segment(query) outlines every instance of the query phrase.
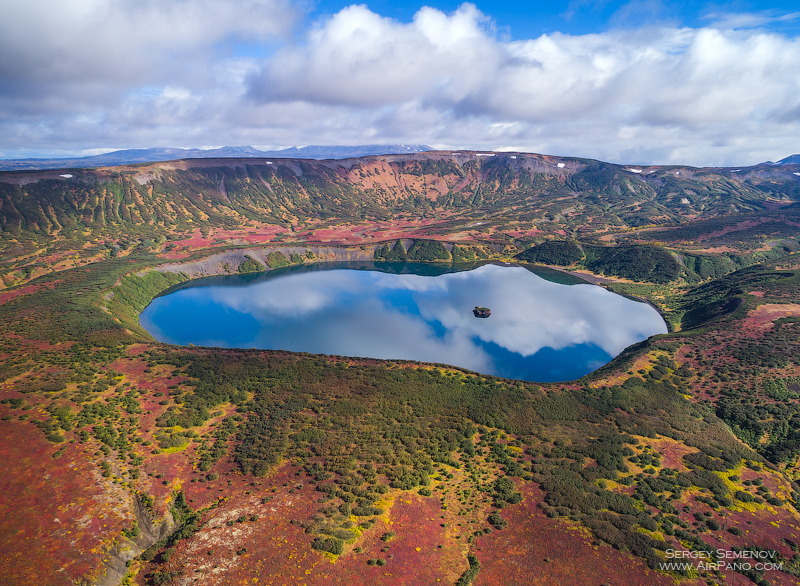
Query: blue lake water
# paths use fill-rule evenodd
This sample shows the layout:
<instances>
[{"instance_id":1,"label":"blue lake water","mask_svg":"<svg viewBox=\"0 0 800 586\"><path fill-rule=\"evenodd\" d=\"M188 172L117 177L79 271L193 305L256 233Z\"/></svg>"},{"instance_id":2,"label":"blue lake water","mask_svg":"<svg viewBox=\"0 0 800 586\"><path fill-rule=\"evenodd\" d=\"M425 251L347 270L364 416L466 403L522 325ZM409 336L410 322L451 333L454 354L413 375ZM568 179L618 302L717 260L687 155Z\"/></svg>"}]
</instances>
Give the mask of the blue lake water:
<instances>
[{"instance_id":1,"label":"blue lake water","mask_svg":"<svg viewBox=\"0 0 800 586\"><path fill-rule=\"evenodd\" d=\"M390 263L328 263L277 270L262 274L215 277L182 285L153 300L140 316L140 324L159 341L181 345L274 349L323 354L443 363L501 377L542 382L573 380L601 367L628 346L668 329L659 314L649 305L626 298L559 272L494 264L449 267ZM472 311L476 305L491 308L490 318L475 318Z\"/></svg>"}]
</instances>

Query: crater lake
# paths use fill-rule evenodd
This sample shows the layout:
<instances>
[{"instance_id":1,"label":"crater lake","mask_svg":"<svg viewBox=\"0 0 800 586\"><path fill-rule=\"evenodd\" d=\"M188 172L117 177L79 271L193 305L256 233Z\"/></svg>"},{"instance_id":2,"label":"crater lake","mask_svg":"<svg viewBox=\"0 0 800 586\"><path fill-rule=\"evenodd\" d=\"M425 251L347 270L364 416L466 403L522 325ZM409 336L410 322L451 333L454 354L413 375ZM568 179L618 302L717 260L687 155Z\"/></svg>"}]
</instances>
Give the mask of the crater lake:
<instances>
[{"instance_id":1,"label":"crater lake","mask_svg":"<svg viewBox=\"0 0 800 586\"><path fill-rule=\"evenodd\" d=\"M542 268L494 263L478 265L363 263L325 263L279 269L264 273L213 277L182 284L155 298L140 316L140 323L156 340L172 344L236 348L278 349L319 354L442 363L500 377L541 382L573 380L600 368L628 346L668 330L662 318L652 306L616 294L562 272ZM475 307L491 309L489 318L475 318Z\"/></svg>"}]
</instances>

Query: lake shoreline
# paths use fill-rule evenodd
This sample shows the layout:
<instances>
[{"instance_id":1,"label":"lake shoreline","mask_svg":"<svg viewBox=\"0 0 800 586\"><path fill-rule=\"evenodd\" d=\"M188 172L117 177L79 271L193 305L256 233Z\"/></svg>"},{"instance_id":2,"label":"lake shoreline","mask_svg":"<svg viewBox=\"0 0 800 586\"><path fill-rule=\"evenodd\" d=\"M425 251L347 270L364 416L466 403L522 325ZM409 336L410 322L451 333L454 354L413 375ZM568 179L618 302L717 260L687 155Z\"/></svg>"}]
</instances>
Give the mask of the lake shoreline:
<instances>
[{"instance_id":1,"label":"lake shoreline","mask_svg":"<svg viewBox=\"0 0 800 586\"><path fill-rule=\"evenodd\" d=\"M269 349L392 360L396 359L448 364L503 378L541 382L575 380L608 363L625 348L655 334L666 333L668 327L657 312L604 289L578 287L584 280L542 267L494 262L465 265L412 263L343 262L287 267L265 273L219 276L180 283L158 296L140 315L140 325L160 342L182 345ZM472 309L491 306L491 320Z\"/></svg>"}]
</instances>

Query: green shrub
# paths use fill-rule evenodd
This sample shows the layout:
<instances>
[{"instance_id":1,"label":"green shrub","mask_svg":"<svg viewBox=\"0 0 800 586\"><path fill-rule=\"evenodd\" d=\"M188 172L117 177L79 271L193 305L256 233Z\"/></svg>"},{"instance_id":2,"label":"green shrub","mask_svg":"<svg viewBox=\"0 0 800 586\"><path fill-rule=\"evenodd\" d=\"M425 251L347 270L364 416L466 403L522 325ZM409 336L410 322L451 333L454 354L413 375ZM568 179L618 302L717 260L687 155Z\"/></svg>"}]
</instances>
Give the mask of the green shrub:
<instances>
[{"instance_id":1,"label":"green shrub","mask_svg":"<svg viewBox=\"0 0 800 586\"><path fill-rule=\"evenodd\" d=\"M351 509L351 514L357 516L363 517L368 516L375 516L380 515L384 512L380 507L364 506L356 506Z\"/></svg>"},{"instance_id":2,"label":"green shrub","mask_svg":"<svg viewBox=\"0 0 800 586\"><path fill-rule=\"evenodd\" d=\"M389 542L396 536L396 532L387 532L382 535L380 539L384 542Z\"/></svg>"},{"instance_id":3,"label":"green shrub","mask_svg":"<svg viewBox=\"0 0 800 586\"><path fill-rule=\"evenodd\" d=\"M289 259L281 251L275 251L268 254L267 259L267 264L271 269L279 268L287 266L291 264Z\"/></svg>"},{"instance_id":4,"label":"green shrub","mask_svg":"<svg viewBox=\"0 0 800 586\"><path fill-rule=\"evenodd\" d=\"M339 555L343 554L344 544L342 540L335 537L319 536L312 541L312 548L321 551L327 552L335 555Z\"/></svg>"},{"instance_id":5,"label":"green shrub","mask_svg":"<svg viewBox=\"0 0 800 586\"><path fill-rule=\"evenodd\" d=\"M242 274L249 273L261 272L265 269L261 264L253 259L249 256L245 254L245 260L238 265L237 272Z\"/></svg>"},{"instance_id":6,"label":"green shrub","mask_svg":"<svg viewBox=\"0 0 800 586\"><path fill-rule=\"evenodd\" d=\"M472 554L468 554L468 559L469 567L459 579L456 583L456 586L471 586L478 574L480 569L480 563L476 556Z\"/></svg>"},{"instance_id":7,"label":"green shrub","mask_svg":"<svg viewBox=\"0 0 800 586\"><path fill-rule=\"evenodd\" d=\"M489 516L488 521L494 528L499 530L507 527L508 523L505 519L496 512L494 512Z\"/></svg>"}]
</instances>

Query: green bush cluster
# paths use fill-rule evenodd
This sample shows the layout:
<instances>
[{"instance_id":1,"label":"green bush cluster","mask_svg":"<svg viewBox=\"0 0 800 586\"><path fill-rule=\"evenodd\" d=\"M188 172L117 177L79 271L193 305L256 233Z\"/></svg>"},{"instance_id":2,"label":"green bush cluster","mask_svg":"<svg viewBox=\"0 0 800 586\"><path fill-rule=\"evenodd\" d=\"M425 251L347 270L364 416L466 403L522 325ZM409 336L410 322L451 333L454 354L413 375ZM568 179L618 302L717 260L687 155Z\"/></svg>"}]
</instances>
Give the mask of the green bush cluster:
<instances>
[{"instance_id":1,"label":"green bush cluster","mask_svg":"<svg viewBox=\"0 0 800 586\"><path fill-rule=\"evenodd\" d=\"M340 539L333 537L316 537L312 543L312 548L321 551L327 552L336 555L341 555L344 550L344 542Z\"/></svg>"},{"instance_id":2,"label":"green bush cluster","mask_svg":"<svg viewBox=\"0 0 800 586\"><path fill-rule=\"evenodd\" d=\"M588 269L594 272L640 281L655 283L667 283L678 279L681 274L681 267L677 259L668 251L660 247L648 245L627 245L616 247L583 246L586 257L585 264Z\"/></svg>"},{"instance_id":3,"label":"green bush cluster","mask_svg":"<svg viewBox=\"0 0 800 586\"><path fill-rule=\"evenodd\" d=\"M536 245L516 255L517 259L527 262L561 266L569 266L579 261L583 258L583 250L573 241L564 241L550 240Z\"/></svg>"},{"instance_id":4,"label":"green bush cluster","mask_svg":"<svg viewBox=\"0 0 800 586\"><path fill-rule=\"evenodd\" d=\"M251 273L262 272L264 269L263 265L262 265L251 257L245 254L245 260L240 263L237 268L237 272L243 274L247 273Z\"/></svg>"},{"instance_id":5,"label":"green bush cluster","mask_svg":"<svg viewBox=\"0 0 800 586\"><path fill-rule=\"evenodd\" d=\"M377 261L410 261L435 262L442 261L447 262L453 259L450 253L441 242L430 240L416 240L407 251L403 245L402 241L397 241L391 248L388 243L375 251L374 258Z\"/></svg>"},{"instance_id":6,"label":"green bush cluster","mask_svg":"<svg viewBox=\"0 0 800 586\"><path fill-rule=\"evenodd\" d=\"M267 265L272 269L280 268L291 265L290 259L286 255L279 251L272 251L267 256ZM263 270L259 265L259 270Z\"/></svg>"},{"instance_id":7,"label":"green bush cluster","mask_svg":"<svg viewBox=\"0 0 800 586\"><path fill-rule=\"evenodd\" d=\"M480 563L476 556L472 554L468 554L468 558L469 568L461 575L456 583L456 586L471 586L477 577L480 570Z\"/></svg>"}]
</instances>

